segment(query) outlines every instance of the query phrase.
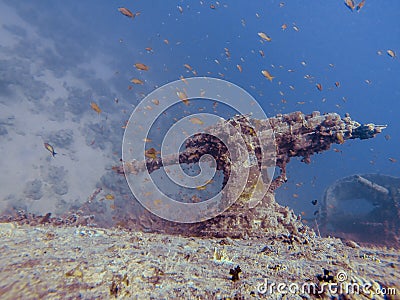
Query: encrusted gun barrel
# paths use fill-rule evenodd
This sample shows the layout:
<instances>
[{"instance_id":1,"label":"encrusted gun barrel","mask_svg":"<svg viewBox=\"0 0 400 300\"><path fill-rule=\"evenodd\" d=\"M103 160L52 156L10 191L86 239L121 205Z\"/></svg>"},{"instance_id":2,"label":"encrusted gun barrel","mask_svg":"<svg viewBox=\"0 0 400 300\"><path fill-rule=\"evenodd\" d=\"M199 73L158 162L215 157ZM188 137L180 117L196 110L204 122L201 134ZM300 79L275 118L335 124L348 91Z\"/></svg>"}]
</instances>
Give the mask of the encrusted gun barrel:
<instances>
[{"instance_id":1,"label":"encrusted gun barrel","mask_svg":"<svg viewBox=\"0 0 400 300\"><path fill-rule=\"evenodd\" d=\"M217 163L217 170L224 170L225 182L229 176L229 155L227 149L221 141L211 135L213 132L218 133L226 129L227 122L240 129L248 145L253 148L258 160L276 159L275 165L280 168L281 174L275 178L270 187L271 192L286 181L286 165L292 157L302 157L302 162L309 163L311 155L330 149L331 144L341 144L350 139L367 139L372 138L383 130L387 125L361 124L351 119L347 113L342 119L338 113L331 113L321 114L318 110L307 115L298 111L287 114L280 114L271 118L260 120L252 119L248 116L236 116L224 122L219 123L208 129L210 134L198 134L186 140L186 149L179 154L179 163L197 163L203 154L212 154ZM177 163L176 158L166 156L163 160L159 157L142 161L125 162L125 171L135 173L143 171L147 168L150 173L164 166ZM272 130L275 141L276 149L276 157L272 158L268 156L262 157L259 148L259 135Z\"/></svg>"},{"instance_id":2,"label":"encrusted gun barrel","mask_svg":"<svg viewBox=\"0 0 400 300\"><path fill-rule=\"evenodd\" d=\"M286 181L286 166L292 157L302 157L305 163L309 163L311 155L321 152L330 148L332 144L341 144L350 139L364 139L371 138L382 131L386 126L370 124L361 124L351 119L347 113L342 119L337 113L330 113L324 114L317 111L307 115L300 112L295 112L288 114L280 114L272 118L259 120L240 115L219 123L206 130L207 134L202 133L189 137L186 141L186 149L180 153L178 159L176 154L169 156L141 161L124 162L125 171L131 173L138 173L146 170L150 173L164 166L180 163L197 163L202 155L208 154L212 155L216 162L216 168L224 173L224 184L236 170L249 170L249 175L246 187L237 199L232 203L232 196L234 188L223 189L221 204L231 203L228 209L211 219L202 222L182 224L164 220L146 211L139 225L149 230L192 235L227 237L243 237L247 236L262 237L267 232L284 232L287 236L299 238L303 243L307 243L307 236L313 235L309 230L289 208L280 206L274 199L274 190ZM234 154L247 151L252 158L251 163L244 167L237 163L231 161L232 154L228 150L230 143L238 146L233 150ZM280 175L268 179L269 173L262 169L264 165L280 167ZM270 183L267 191L263 190L261 200L254 194L259 192L258 183L259 178ZM226 146L216 136L228 137ZM230 134L233 127L239 134ZM123 168L118 168L119 172L124 173Z\"/></svg>"}]
</instances>

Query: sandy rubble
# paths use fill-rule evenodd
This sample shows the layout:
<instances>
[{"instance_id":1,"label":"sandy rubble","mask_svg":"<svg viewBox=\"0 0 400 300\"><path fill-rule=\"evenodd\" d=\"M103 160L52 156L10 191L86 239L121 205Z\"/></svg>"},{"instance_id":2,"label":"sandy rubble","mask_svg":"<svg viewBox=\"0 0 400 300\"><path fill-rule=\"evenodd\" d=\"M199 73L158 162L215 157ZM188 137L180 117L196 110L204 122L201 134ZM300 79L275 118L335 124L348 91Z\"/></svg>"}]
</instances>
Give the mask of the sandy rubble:
<instances>
[{"instance_id":1,"label":"sandy rubble","mask_svg":"<svg viewBox=\"0 0 400 300\"><path fill-rule=\"evenodd\" d=\"M276 299L313 299L317 297L301 291L294 294L288 292L288 284L297 284L300 289L303 284L321 284L330 280L338 282L335 276L344 271L347 278L343 283L371 284L371 289L386 288L386 292L400 294L399 251L394 249L362 247L353 242L343 243L340 239L315 237L311 243L306 244L294 243L270 234L260 239L203 238L140 232L130 232L126 230L85 227L43 225L35 226L0 223L1 244L0 271L0 299L92 299L96 298L107 299L170 299L174 298L197 299L249 299L253 298ZM372 299L372 294L361 293L357 295L349 293L345 299ZM239 280L233 281L229 271L240 265ZM286 284L286 295L278 292L276 286L271 288L271 283ZM323 299L329 299L329 292L319 295ZM387 296L387 299L399 299L400 296ZM385 299L379 295L375 295L373 299Z\"/></svg>"}]
</instances>

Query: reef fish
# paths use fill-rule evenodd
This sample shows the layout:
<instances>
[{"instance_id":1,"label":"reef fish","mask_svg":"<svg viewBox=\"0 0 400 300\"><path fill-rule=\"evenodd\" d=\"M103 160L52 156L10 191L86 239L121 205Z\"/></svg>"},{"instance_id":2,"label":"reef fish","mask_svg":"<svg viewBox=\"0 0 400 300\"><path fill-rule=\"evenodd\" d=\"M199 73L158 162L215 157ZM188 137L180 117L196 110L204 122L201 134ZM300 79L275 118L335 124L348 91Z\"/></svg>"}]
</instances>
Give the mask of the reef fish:
<instances>
[{"instance_id":1,"label":"reef fish","mask_svg":"<svg viewBox=\"0 0 400 300\"><path fill-rule=\"evenodd\" d=\"M134 18L135 16L129 9L122 7L117 9L119 10L118 11L122 13L124 15L131 18Z\"/></svg>"},{"instance_id":2,"label":"reef fish","mask_svg":"<svg viewBox=\"0 0 400 300\"><path fill-rule=\"evenodd\" d=\"M182 101L185 105L189 105L189 102L188 97L185 92L179 91L177 91L177 95Z\"/></svg>"},{"instance_id":3,"label":"reef fish","mask_svg":"<svg viewBox=\"0 0 400 300\"><path fill-rule=\"evenodd\" d=\"M45 148L51 153L54 158L57 153L55 151L53 146L52 146L48 143L44 143Z\"/></svg>"},{"instance_id":4,"label":"reef fish","mask_svg":"<svg viewBox=\"0 0 400 300\"><path fill-rule=\"evenodd\" d=\"M390 57L394 58L396 55L394 51L389 49L388 51L387 49L387 53Z\"/></svg>"},{"instance_id":5,"label":"reef fish","mask_svg":"<svg viewBox=\"0 0 400 300\"><path fill-rule=\"evenodd\" d=\"M142 70L145 71L149 70L149 67L142 63L135 63L134 65L138 70Z\"/></svg>"},{"instance_id":6,"label":"reef fish","mask_svg":"<svg viewBox=\"0 0 400 300\"><path fill-rule=\"evenodd\" d=\"M131 81L132 83L137 84L143 85L145 83L141 80L136 78L133 78Z\"/></svg>"},{"instance_id":7,"label":"reef fish","mask_svg":"<svg viewBox=\"0 0 400 300\"><path fill-rule=\"evenodd\" d=\"M110 200L114 200L115 199L114 195L110 194L106 194L108 195L105 195L105 199Z\"/></svg>"},{"instance_id":8,"label":"reef fish","mask_svg":"<svg viewBox=\"0 0 400 300\"><path fill-rule=\"evenodd\" d=\"M205 123L200 119L196 117L192 117L194 118L190 118L190 122L194 123L192 124L202 125Z\"/></svg>"},{"instance_id":9,"label":"reef fish","mask_svg":"<svg viewBox=\"0 0 400 300\"><path fill-rule=\"evenodd\" d=\"M263 75L265 77L272 82L272 79L275 78L275 77L270 74L267 70L262 70L261 72Z\"/></svg>"},{"instance_id":10,"label":"reef fish","mask_svg":"<svg viewBox=\"0 0 400 300\"><path fill-rule=\"evenodd\" d=\"M267 41L271 41L272 39L267 35L263 32L259 32L258 34L260 38L261 37L263 40Z\"/></svg>"},{"instance_id":11,"label":"reef fish","mask_svg":"<svg viewBox=\"0 0 400 300\"><path fill-rule=\"evenodd\" d=\"M90 104L91 108L99 114L100 114L102 110L100 108L95 102L91 102Z\"/></svg>"},{"instance_id":12,"label":"reef fish","mask_svg":"<svg viewBox=\"0 0 400 300\"><path fill-rule=\"evenodd\" d=\"M355 6L355 4L353 0L345 0L345 5L352 11L354 10Z\"/></svg>"},{"instance_id":13,"label":"reef fish","mask_svg":"<svg viewBox=\"0 0 400 300\"><path fill-rule=\"evenodd\" d=\"M367 0L363 0L357 5L356 10L358 11L365 5L365 1Z\"/></svg>"},{"instance_id":14,"label":"reef fish","mask_svg":"<svg viewBox=\"0 0 400 300\"><path fill-rule=\"evenodd\" d=\"M184 67L190 71L193 69L189 64L184 64Z\"/></svg>"},{"instance_id":15,"label":"reef fish","mask_svg":"<svg viewBox=\"0 0 400 300\"><path fill-rule=\"evenodd\" d=\"M156 159L157 158L157 154L160 153L154 148L149 148L151 149L147 149L145 152L145 156L152 159Z\"/></svg>"}]
</instances>

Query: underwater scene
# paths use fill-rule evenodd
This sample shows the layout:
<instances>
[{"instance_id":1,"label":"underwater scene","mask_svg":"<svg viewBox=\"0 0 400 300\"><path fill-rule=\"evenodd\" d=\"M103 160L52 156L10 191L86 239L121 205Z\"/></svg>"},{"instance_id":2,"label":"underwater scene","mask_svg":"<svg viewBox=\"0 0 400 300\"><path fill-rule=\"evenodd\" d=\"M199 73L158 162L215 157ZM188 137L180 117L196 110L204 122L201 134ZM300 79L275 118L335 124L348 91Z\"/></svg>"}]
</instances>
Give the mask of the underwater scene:
<instances>
[{"instance_id":1,"label":"underwater scene","mask_svg":"<svg viewBox=\"0 0 400 300\"><path fill-rule=\"evenodd\" d=\"M0 299L400 299L400 2L395 0L274 1L143 0L131 1L28 1L0 0Z\"/></svg>"}]
</instances>

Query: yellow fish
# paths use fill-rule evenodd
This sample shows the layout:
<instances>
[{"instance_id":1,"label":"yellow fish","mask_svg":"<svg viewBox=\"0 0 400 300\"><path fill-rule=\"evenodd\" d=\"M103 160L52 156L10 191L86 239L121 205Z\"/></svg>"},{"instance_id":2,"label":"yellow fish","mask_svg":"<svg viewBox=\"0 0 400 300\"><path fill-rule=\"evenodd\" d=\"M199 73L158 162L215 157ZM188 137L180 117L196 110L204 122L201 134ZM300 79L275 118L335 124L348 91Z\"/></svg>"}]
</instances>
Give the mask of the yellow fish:
<instances>
[{"instance_id":1,"label":"yellow fish","mask_svg":"<svg viewBox=\"0 0 400 300\"><path fill-rule=\"evenodd\" d=\"M155 159L157 158L157 154L159 153L155 148L151 148L145 151L145 156L148 158Z\"/></svg>"},{"instance_id":2,"label":"yellow fish","mask_svg":"<svg viewBox=\"0 0 400 300\"><path fill-rule=\"evenodd\" d=\"M45 143L44 144L45 148L51 153L54 158L56 154L57 154L54 149L53 146L49 145L51 144Z\"/></svg>"},{"instance_id":3,"label":"yellow fish","mask_svg":"<svg viewBox=\"0 0 400 300\"><path fill-rule=\"evenodd\" d=\"M272 82L272 79L275 78L275 77L270 74L267 70L262 70L261 72L264 76L265 77Z\"/></svg>"},{"instance_id":4,"label":"yellow fish","mask_svg":"<svg viewBox=\"0 0 400 300\"><path fill-rule=\"evenodd\" d=\"M108 195L105 195L105 199L110 200L114 200L115 199L114 195L110 194L106 194Z\"/></svg>"},{"instance_id":5,"label":"yellow fish","mask_svg":"<svg viewBox=\"0 0 400 300\"><path fill-rule=\"evenodd\" d=\"M206 185L202 186L197 186L196 189L199 190L205 190L206 189Z\"/></svg>"}]
</instances>

